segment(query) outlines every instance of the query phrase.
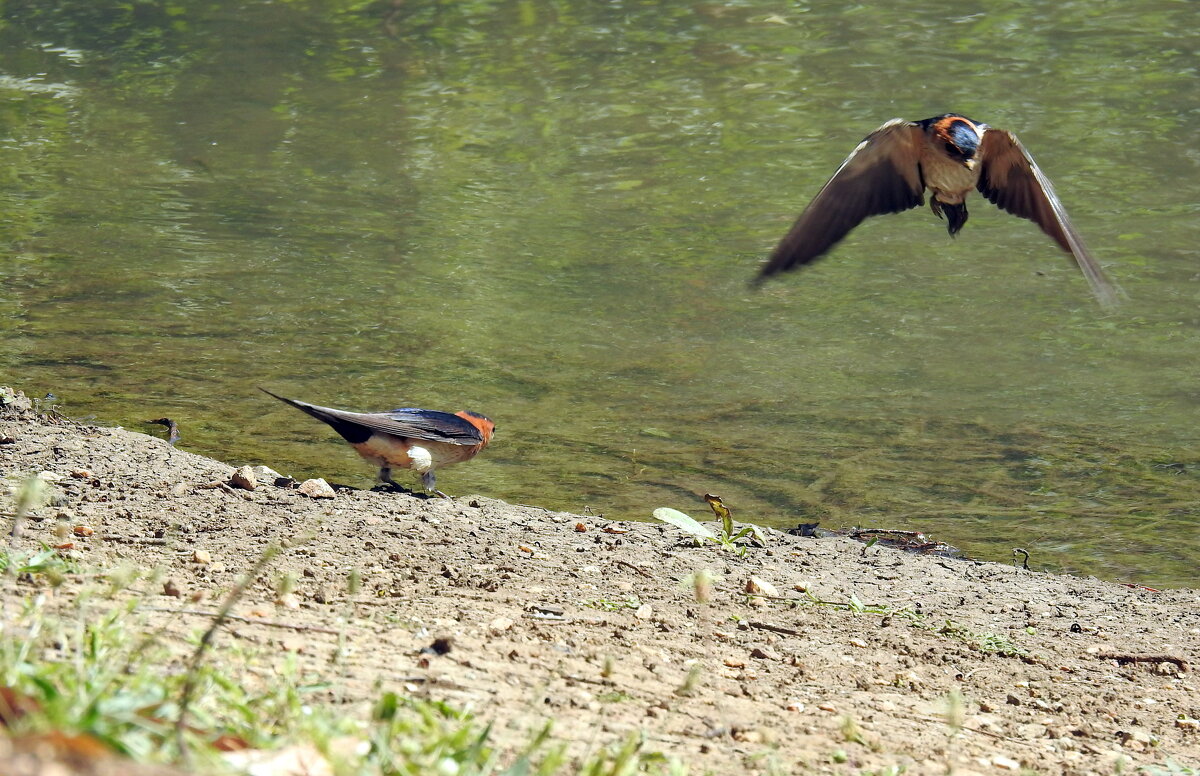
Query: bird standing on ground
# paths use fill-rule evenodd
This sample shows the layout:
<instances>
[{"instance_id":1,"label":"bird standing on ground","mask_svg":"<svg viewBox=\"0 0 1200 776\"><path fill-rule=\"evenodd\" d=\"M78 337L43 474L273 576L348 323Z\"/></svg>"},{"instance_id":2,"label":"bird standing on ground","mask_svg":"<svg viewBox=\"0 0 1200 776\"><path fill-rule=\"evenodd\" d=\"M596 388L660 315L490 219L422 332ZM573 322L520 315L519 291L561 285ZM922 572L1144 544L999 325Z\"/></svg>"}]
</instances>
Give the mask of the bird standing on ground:
<instances>
[{"instance_id":1,"label":"bird standing on ground","mask_svg":"<svg viewBox=\"0 0 1200 776\"><path fill-rule=\"evenodd\" d=\"M264 392L326 423L351 444L360 455L380 468L379 479L400 489L390 476L393 468L411 469L420 474L425 491L446 497L435 485L435 471L437 467L469 460L487 445L493 436L495 425L489 418L476 413L464 411L453 413L411 408L403 408L382 412L360 413L329 408L283 397L261 388Z\"/></svg>"},{"instance_id":2,"label":"bird standing on ground","mask_svg":"<svg viewBox=\"0 0 1200 776\"><path fill-rule=\"evenodd\" d=\"M1051 184L1014 134L952 113L914 122L894 118L867 136L849 156L803 212L759 272L758 280L810 263L820 257L869 216L903 211L923 204L925 189L931 190L930 208L940 219L945 213L951 237L957 234L968 220L965 198L973 187L1000 209L1032 221L1072 255L1101 304L1116 302L1116 290L1078 236Z\"/></svg>"}]
</instances>

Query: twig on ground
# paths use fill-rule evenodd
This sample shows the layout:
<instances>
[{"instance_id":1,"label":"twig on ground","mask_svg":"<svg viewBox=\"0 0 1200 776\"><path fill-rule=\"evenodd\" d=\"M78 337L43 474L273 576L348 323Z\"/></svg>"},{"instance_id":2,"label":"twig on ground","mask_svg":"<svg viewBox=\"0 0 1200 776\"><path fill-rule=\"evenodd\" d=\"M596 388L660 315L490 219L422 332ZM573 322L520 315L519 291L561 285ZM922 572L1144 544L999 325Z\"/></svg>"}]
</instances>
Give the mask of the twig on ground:
<instances>
[{"instance_id":1,"label":"twig on ground","mask_svg":"<svg viewBox=\"0 0 1200 776\"><path fill-rule=\"evenodd\" d=\"M1028 746L1035 746L1032 742L1026 739L1015 738L976 727L965 725L959 725L959 729L973 732L998 739L1022 744ZM901 717L924 722L939 724L946 724L946 720L916 715L906 714L902 712L897 712L896 715Z\"/></svg>"},{"instance_id":2,"label":"twig on ground","mask_svg":"<svg viewBox=\"0 0 1200 776\"><path fill-rule=\"evenodd\" d=\"M1187 673L1190 669L1188 661L1182 658L1166 655L1139 655L1115 653L1098 653L1097 658L1117 661L1121 665L1143 662L1158 663L1170 663L1175 665L1181 673Z\"/></svg>"},{"instance_id":3,"label":"twig on ground","mask_svg":"<svg viewBox=\"0 0 1200 776\"><path fill-rule=\"evenodd\" d=\"M800 631L766 623L754 621L748 621L747 624L752 628L768 631L785 635L800 636L804 635Z\"/></svg>"},{"instance_id":4,"label":"twig on ground","mask_svg":"<svg viewBox=\"0 0 1200 776\"><path fill-rule=\"evenodd\" d=\"M340 630L321 626L282 622L255 618L227 613L223 615L225 620L276 628L287 629L304 632L312 632L339 635ZM140 611L162 612L175 614L208 617L217 617L222 616L220 611L213 612L191 609L179 609L168 607L139 607Z\"/></svg>"},{"instance_id":5,"label":"twig on ground","mask_svg":"<svg viewBox=\"0 0 1200 776\"><path fill-rule=\"evenodd\" d=\"M164 417L145 421L146 423L162 425L168 428L168 444L173 446L179 441L180 437L177 423L173 420L169 418Z\"/></svg>"},{"instance_id":6,"label":"twig on ground","mask_svg":"<svg viewBox=\"0 0 1200 776\"><path fill-rule=\"evenodd\" d=\"M641 568L629 562L622 560L616 560L615 562L617 565L626 567L647 578L653 578L653 575Z\"/></svg>"},{"instance_id":7,"label":"twig on ground","mask_svg":"<svg viewBox=\"0 0 1200 776\"><path fill-rule=\"evenodd\" d=\"M174 729L176 743L182 760L188 761L190 754L184 735L187 725L187 718L196 688L200 665L218 630L231 616L230 611L282 548L276 544L267 547L262 553L251 569L247 571L226 597L215 617L214 621L203 635L189 663L186 676L179 703L179 710Z\"/></svg>"}]
</instances>

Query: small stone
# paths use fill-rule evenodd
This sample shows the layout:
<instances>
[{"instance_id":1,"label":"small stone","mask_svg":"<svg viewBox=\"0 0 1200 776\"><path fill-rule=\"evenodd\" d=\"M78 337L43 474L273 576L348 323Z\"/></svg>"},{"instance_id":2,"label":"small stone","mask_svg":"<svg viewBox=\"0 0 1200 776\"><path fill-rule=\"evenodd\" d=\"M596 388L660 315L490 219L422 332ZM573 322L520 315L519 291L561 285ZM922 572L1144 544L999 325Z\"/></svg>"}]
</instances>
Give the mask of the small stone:
<instances>
[{"instance_id":1,"label":"small stone","mask_svg":"<svg viewBox=\"0 0 1200 776\"><path fill-rule=\"evenodd\" d=\"M227 567L225 563L220 561L212 562L209 567L210 571L215 574L224 572Z\"/></svg>"},{"instance_id":2,"label":"small stone","mask_svg":"<svg viewBox=\"0 0 1200 776\"><path fill-rule=\"evenodd\" d=\"M289 480L290 478L286 477L278 472L267 466L260 465L251 468L257 482L266 483L274 483L279 480Z\"/></svg>"},{"instance_id":3,"label":"small stone","mask_svg":"<svg viewBox=\"0 0 1200 776\"><path fill-rule=\"evenodd\" d=\"M1013 759L1000 755L992 756L992 764L997 768L1010 771L1019 771L1021 767L1020 763Z\"/></svg>"},{"instance_id":4,"label":"small stone","mask_svg":"<svg viewBox=\"0 0 1200 776\"><path fill-rule=\"evenodd\" d=\"M254 470L249 466L242 466L235 471L230 480L229 484L233 487L240 488L249 491L255 490L258 486L258 482Z\"/></svg>"},{"instance_id":5,"label":"small stone","mask_svg":"<svg viewBox=\"0 0 1200 776\"><path fill-rule=\"evenodd\" d=\"M646 620L650 618L652 614L652 606L648 603L643 604L635 611L634 616L639 619Z\"/></svg>"},{"instance_id":6,"label":"small stone","mask_svg":"<svg viewBox=\"0 0 1200 776\"><path fill-rule=\"evenodd\" d=\"M866 648L868 645L866 641L860 638L851 638L849 641L850 645L855 647L862 648Z\"/></svg>"},{"instance_id":7,"label":"small stone","mask_svg":"<svg viewBox=\"0 0 1200 776\"><path fill-rule=\"evenodd\" d=\"M763 646L756 646L751 651L751 656L757 659L780 660L780 655L775 651L769 647Z\"/></svg>"},{"instance_id":8,"label":"small stone","mask_svg":"<svg viewBox=\"0 0 1200 776\"><path fill-rule=\"evenodd\" d=\"M166 580L163 584L162 594L166 596L178 598L182 597L182 591L173 580Z\"/></svg>"},{"instance_id":9,"label":"small stone","mask_svg":"<svg viewBox=\"0 0 1200 776\"><path fill-rule=\"evenodd\" d=\"M86 525L76 525L73 529L74 535L81 537L88 537L94 535L94 529Z\"/></svg>"},{"instance_id":10,"label":"small stone","mask_svg":"<svg viewBox=\"0 0 1200 776\"><path fill-rule=\"evenodd\" d=\"M1175 720L1175 726L1181 729L1195 731L1200 729L1200 720L1187 717L1180 717Z\"/></svg>"},{"instance_id":11,"label":"small stone","mask_svg":"<svg viewBox=\"0 0 1200 776\"><path fill-rule=\"evenodd\" d=\"M1021 705L1021 701L1015 695L1011 694L1007 694L1006 698L1006 702L1008 705L1019 706Z\"/></svg>"},{"instance_id":12,"label":"small stone","mask_svg":"<svg viewBox=\"0 0 1200 776\"><path fill-rule=\"evenodd\" d=\"M77 479L86 480L91 479L95 476L90 470L84 469L80 469L71 471L71 477Z\"/></svg>"},{"instance_id":13,"label":"small stone","mask_svg":"<svg viewBox=\"0 0 1200 776\"><path fill-rule=\"evenodd\" d=\"M282 608L295 610L300 608L300 599L293 593L288 593L279 597L275 603Z\"/></svg>"},{"instance_id":14,"label":"small stone","mask_svg":"<svg viewBox=\"0 0 1200 776\"><path fill-rule=\"evenodd\" d=\"M212 562L211 553L207 550L201 549L197 549L193 551L192 562L201 565L208 565Z\"/></svg>"},{"instance_id":15,"label":"small stone","mask_svg":"<svg viewBox=\"0 0 1200 776\"><path fill-rule=\"evenodd\" d=\"M777 589L772 583L755 576L751 576L748 580L745 587L745 592L751 594L777 597L779 594Z\"/></svg>"},{"instance_id":16,"label":"small stone","mask_svg":"<svg viewBox=\"0 0 1200 776\"><path fill-rule=\"evenodd\" d=\"M299 485L298 491L303 495L313 498L335 498L335 492L329 484L322 478L308 479Z\"/></svg>"},{"instance_id":17,"label":"small stone","mask_svg":"<svg viewBox=\"0 0 1200 776\"><path fill-rule=\"evenodd\" d=\"M743 729L739 728L732 731L732 738L736 741L744 743L761 743L764 739L764 735L762 731L758 729Z\"/></svg>"},{"instance_id":18,"label":"small stone","mask_svg":"<svg viewBox=\"0 0 1200 776\"><path fill-rule=\"evenodd\" d=\"M744 668L746 665L746 661L744 658L736 657L728 657L724 659L723 663L726 667L735 668Z\"/></svg>"},{"instance_id":19,"label":"small stone","mask_svg":"<svg viewBox=\"0 0 1200 776\"><path fill-rule=\"evenodd\" d=\"M511 619L503 616L497 616L488 623L488 629L494 636L509 630L515 622Z\"/></svg>"},{"instance_id":20,"label":"small stone","mask_svg":"<svg viewBox=\"0 0 1200 776\"><path fill-rule=\"evenodd\" d=\"M836 707L831 704L823 703L818 705L817 709L831 713L836 712Z\"/></svg>"},{"instance_id":21,"label":"small stone","mask_svg":"<svg viewBox=\"0 0 1200 776\"><path fill-rule=\"evenodd\" d=\"M802 712L806 709L805 704L797 700L793 700L786 703L785 710L792 712Z\"/></svg>"}]
</instances>

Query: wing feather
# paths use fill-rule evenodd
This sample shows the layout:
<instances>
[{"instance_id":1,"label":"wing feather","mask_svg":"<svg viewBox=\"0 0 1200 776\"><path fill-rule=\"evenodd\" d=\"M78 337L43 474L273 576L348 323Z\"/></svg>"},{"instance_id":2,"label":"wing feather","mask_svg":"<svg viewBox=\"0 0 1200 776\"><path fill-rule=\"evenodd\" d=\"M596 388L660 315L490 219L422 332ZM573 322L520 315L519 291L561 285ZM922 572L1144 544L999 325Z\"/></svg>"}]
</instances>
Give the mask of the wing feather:
<instances>
[{"instance_id":1,"label":"wing feather","mask_svg":"<svg viewBox=\"0 0 1200 776\"><path fill-rule=\"evenodd\" d=\"M800 215L759 272L758 280L810 263L828 251L862 221L870 216L903 211L923 204L924 183L919 166L922 131L916 123L894 118L868 135L848 157Z\"/></svg>"},{"instance_id":2,"label":"wing feather","mask_svg":"<svg viewBox=\"0 0 1200 776\"><path fill-rule=\"evenodd\" d=\"M990 128L985 131L980 148L981 172L977 187L984 197L1003 210L1034 222L1065 251L1071 254L1100 302L1109 306L1117 301L1117 288L1106 276L1096 260L1092 256L1073 226L1051 183L1024 147L1011 132Z\"/></svg>"},{"instance_id":3,"label":"wing feather","mask_svg":"<svg viewBox=\"0 0 1200 776\"><path fill-rule=\"evenodd\" d=\"M402 408L386 412L362 413L335 409L283 397L265 389L259 388L264 392L330 425L349 441L363 441L370 435L360 429L416 439L460 445L476 445L485 442L479 429L463 417L445 412L412 408Z\"/></svg>"},{"instance_id":4,"label":"wing feather","mask_svg":"<svg viewBox=\"0 0 1200 776\"><path fill-rule=\"evenodd\" d=\"M411 408L400 408L388 412L374 413L357 413L337 411L344 417L374 430L393 435L460 445L476 445L484 441L479 429L462 417L451 413Z\"/></svg>"}]
</instances>

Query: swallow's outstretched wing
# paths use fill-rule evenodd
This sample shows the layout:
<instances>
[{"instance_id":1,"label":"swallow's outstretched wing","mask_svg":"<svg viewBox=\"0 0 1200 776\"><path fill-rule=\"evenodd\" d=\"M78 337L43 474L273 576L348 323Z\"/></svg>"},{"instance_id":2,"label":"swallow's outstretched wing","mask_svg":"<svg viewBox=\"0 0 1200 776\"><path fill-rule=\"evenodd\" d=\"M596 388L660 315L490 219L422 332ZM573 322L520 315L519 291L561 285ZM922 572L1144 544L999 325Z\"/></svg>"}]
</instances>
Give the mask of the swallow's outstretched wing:
<instances>
[{"instance_id":1,"label":"swallow's outstretched wing","mask_svg":"<svg viewBox=\"0 0 1200 776\"><path fill-rule=\"evenodd\" d=\"M1085 246L1072 225L1051 183L1016 137L1008 131L988 128L984 133L980 146L981 172L977 187L984 197L1003 210L1034 222L1074 258L1101 304L1111 305L1117 301L1117 291Z\"/></svg>"},{"instance_id":2,"label":"swallow's outstretched wing","mask_svg":"<svg viewBox=\"0 0 1200 776\"><path fill-rule=\"evenodd\" d=\"M921 205L925 186L919 164L923 133L919 124L894 118L867 136L843 163L803 212L760 270L758 281L778 273L812 262L830 249L860 223L870 216L903 211Z\"/></svg>"},{"instance_id":3,"label":"swallow's outstretched wing","mask_svg":"<svg viewBox=\"0 0 1200 776\"><path fill-rule=\"evenodd\" d=\"M266 393L328 424L350 443L364 442L374 432L381 432L395 436L467 446L479 445L485 441L479 429L463 417L446 412L409 408L404 408L378 413L362 413L346 411L325 407L283 397L261 388Z\"/></svg>"}]
</instances>

